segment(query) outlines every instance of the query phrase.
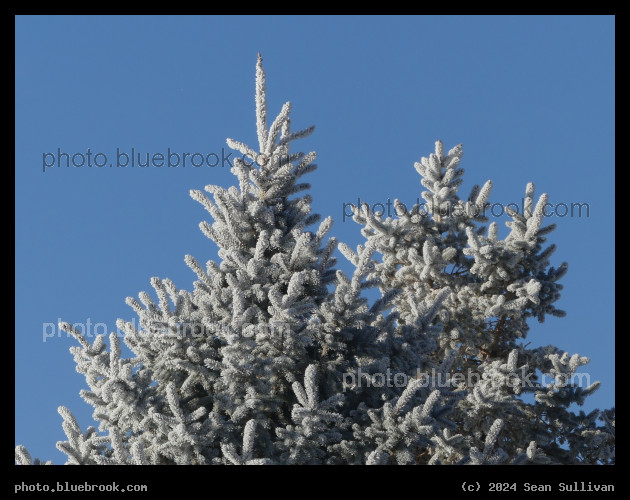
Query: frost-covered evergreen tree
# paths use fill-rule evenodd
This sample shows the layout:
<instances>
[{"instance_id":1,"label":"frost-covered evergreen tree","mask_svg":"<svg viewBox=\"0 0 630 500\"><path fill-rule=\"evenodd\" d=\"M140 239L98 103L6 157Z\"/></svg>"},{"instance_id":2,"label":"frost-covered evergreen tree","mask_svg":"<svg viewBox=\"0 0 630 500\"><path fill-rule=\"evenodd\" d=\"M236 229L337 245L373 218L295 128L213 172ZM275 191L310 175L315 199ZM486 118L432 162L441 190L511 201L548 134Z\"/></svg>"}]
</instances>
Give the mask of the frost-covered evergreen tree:
<instances>
[{"instance_id":1,"label":"frost-covered evergreen tree","mask_svg":"<svg viewBox=\"0 0 630 500\"><path fill-rule=\"evenodd\" d=\"M491 182L474 189L466 201L459 198L461 145L446 153L438 140L435 153L415 165L423 180L425 205L408 210L396 201L397 217L384 219L370 212L368 206L356 207L354 220L364 226L365 244L354 250L341 243L339 249L355 268L350 277L335 268L336 238L327 236L333 221L311 213L311 198L301 177L314 170L315 153L292 152L291 144L314 130L291 131L289 102L269 124L261 56L256 70L257 148L230 139L227 144L244 155L232 167L239 187L205 186L212 200L199 190L190 194L209 211L213 221L200 223L201 231L218 246L221 262L202 265L191 255L184 260L198 277L192 291L180 290L168 279L152 278L156 300L144 292L126 301L138 315L138 322L117 322L134 357L122 358L119 335L98 336L92 344L67 322L59 325L81 344L71 348L79 372L85 375L89 389L81 392L100 427L82 430L68 408L59 407L67 440L56 444L68 457L67 464L556 464L614 463L614 410L573 413L568 406L581 403L598 385L582 388L571 385L571 376L589 359L551 347L528 349L521 342L527 335L529 318L564 314L555 307L566 266L548 267L553 247L542 247L553 226L542 227L546 194L535 203L533 184L526 187L525 214L511 212L510 235L499 240L496 222L483 226ZM40 464L21 446L15 448L18 464ZM371 305L361 292L379 288L381 297ZM554 378L550 385L539 381L541 372ZM535 397L527 403L522 396L529 392Z\"/></svg>"},{"instance_id":2,"label":"frost-covered evergreen tree","mask_svg":"<svg viewBox=\"0 0 630 500\"><path fill-rule=\"evenodd\" d=\"M563 287L557 281L568 271L566 262L558 268L549 267L549 259L556 245L542 246L556 225L542 226L548 197L545 193L535 200L533 183L527 184L522 214L508 206L506 210L513 220L506 223L511 232L503 239L499 239L497 222L484 226L492 182L488 181L481 187L475 186L466 201L457 197L464 170L459 166L463 149L460 144L446 153L442 143L437 141L434 153L414 165L422 179L424 202L409 209L395 199L396 218L383 218L371 213L367 204L355 208L354 220L364 226L361 232L382 257L368 277L379 282L383 297L397 293L392 303L397 325L392 339L399 339L391 360L399 371L435 372L445 367L448 374L443 383L450 382L457 397L449 417L453 425L434 437L426 451L427 463L464 463L481 464L504 463L614 463L614 410L575 414L567 408L574 403L583 404L585 398L599 387L599 381L585 388L572 383L572 377L589 359L551 346L528 349L522 343L528 332L528 319L534 317L543 322L547 314L562 317L566 313L553 307ZM417 308L425 300L433 304L430 326L434 327L433 335L417 322ZM425 349L410 348L420 329L424 328ZM526 403L521 396L531 393L534 403ZM552 382L543 384L542 373Z\"/></svg>"}]
</instances>

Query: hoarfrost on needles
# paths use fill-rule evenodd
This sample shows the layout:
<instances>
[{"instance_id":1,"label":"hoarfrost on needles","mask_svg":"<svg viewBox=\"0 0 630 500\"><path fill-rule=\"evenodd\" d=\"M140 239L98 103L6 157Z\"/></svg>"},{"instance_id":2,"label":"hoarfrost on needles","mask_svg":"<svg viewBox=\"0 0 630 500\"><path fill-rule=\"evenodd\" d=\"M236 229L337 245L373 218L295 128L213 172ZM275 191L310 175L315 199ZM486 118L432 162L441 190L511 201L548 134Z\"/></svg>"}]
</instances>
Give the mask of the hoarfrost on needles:
<instances>
[{"instance_id":1,"label":"hoarfrost on needles","mask_svg":"<svg viewBox=\"0 0 630 500\"><path fill-rule=\"evenodd\" d=\"M89 388L80 394L94 409L95 426L83 431L69 409L59 407L67 440L56 444L72 464L614 464L614 410L574 413L570 405L581 404L600 384L581 388L570 381L588 358L549 346L528 349L523 343L532 317L542 322L547 315L563 316L564 312L556 308L567 266L549 267L555 245L543 246L554 225L543 226L547 193L536 199L532 182L525 187L524 213L509 211L509 235L500 240L496 222L489 223L485 212L493 185L489 180L461 200L463 146L458 144L447 152L439 140L433 153L415 163L428 211L417 205L407 212L396 199L397 217L385 219L365 206L355 207L353 218L367 241L353 249L328 235L334 221L312 213L308 184L301 177L315 170L316 153L293 152L293 143L313 133L313 126L292 132L288 102L274 120L269 120L265 76L260 53L255 70L256 147L228 138L228 145L244 155L231 168L239 184L228 189L210 185L189 194L208 211L212 220L200 223L200 230L219 246L220 263L200 261L187 254L184 261L198 278L191 291L179 289L169 279L151 278L157 301L145 292L127 300L140 322L117 321L133 357L123 359L117 335L99 336L92 343L68 323L59 325L79 342L70 351ZM22 446L15 447L17 464L42 464ZM336 248L355 268L350 277L336 267ZM370 305L361 292L377 288L381 296ZM535 374L548 373L552 381L544 385Z\"/></svg>"}]
</instances>

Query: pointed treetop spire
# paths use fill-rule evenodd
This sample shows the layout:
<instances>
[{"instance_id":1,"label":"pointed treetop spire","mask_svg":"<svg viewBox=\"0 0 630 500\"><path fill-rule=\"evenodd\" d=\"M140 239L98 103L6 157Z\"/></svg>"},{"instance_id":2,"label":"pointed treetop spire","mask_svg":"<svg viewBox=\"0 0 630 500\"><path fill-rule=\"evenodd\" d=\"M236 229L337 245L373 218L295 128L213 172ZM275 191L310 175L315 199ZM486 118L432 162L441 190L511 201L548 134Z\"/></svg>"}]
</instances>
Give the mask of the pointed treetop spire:
<instances>
[{"instance_id":1,"label":"pointed treetop spire","mask_svg":"<svg viewBox=\"0 0 630 500\"><path fill-rule=\"evenodd\" d=\"M266 97L265 74L262 64L262 57L259 51L256 68L256 94L255 98L256 110L257 133L259 145L259 151L262 152L264 150L267 139L267 104Z\"/></svg>"}]
</instances>

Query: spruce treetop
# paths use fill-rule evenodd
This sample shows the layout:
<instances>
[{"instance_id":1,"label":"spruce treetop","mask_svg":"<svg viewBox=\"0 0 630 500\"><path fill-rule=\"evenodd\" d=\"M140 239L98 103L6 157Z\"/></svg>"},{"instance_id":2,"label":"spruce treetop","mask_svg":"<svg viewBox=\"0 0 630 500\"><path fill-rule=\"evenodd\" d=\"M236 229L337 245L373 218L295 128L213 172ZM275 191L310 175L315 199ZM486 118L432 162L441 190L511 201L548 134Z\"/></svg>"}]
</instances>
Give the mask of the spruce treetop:
<instances>
[{"instance_id":1,"label":"spruce treetop","mask_svg":"<svg viewBox=\"0 0 630 500\"><path fill-rule=\"evenodd\" d=\"M397 199L395 218L372 213L366 203L353 211L366 242L354 249L328 236L334 220L312 213L310 187L301 177L315 170L316 153L293 152L292 143L313 133L313 127L292 132L288 101L272 121L268 119L265 71L258 53L255 89L257 147L228 138L227 145L242 154L231 170L238 182L227 189L212 184L189 194L208 211L213 221L200 223L201 232L218 246L219 261L202 263L188 254L184 260L197 277L191 291L180 289L169 279L151 278L154 297L145 292L126 300L139 320L116 322L133 356L124 358L117 333L90 341L68 322L59 325L79 342L69 349L88 386L80 396L94 408L93 417L98 426L82 430L69 408L59 407L67 440L56 443L70 464L227 464L248 465L303 464L614 464L615 409L575 413L572 409L600 386L597 382L582 388L571 379L589 359L551 346L531 348L524 344L531 320L564 315L556 306L568 264L550 267L555 245L544 246L555 225L543 225L548 195L536 197L532 182L526 186L523 214L507 207L509 235L500 240L497 224L485 215L492 188L491 180L461 199L459 192L463 176L461 144L447 151L439 140L433 153L416 164L426 203L408 209ZM21 445L15 451L18 464L42 464ZM336 248L355 268L350 276L336 268ZM380 297L370 304L362 292L378 289Z\"/></svg>"}]
</instances>

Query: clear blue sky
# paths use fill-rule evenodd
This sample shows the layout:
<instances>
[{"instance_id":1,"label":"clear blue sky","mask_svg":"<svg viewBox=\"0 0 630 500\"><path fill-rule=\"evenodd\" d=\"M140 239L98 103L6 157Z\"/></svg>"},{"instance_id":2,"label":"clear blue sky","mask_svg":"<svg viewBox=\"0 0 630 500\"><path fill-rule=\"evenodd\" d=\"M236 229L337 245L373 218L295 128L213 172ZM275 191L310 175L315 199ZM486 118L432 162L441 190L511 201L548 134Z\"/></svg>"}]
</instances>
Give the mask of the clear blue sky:
<instances>
[{"instance_id":1,"label":"clear blue sky","mask_svg":"<svg viewBox=\"0 0 630 500\"><path fill-rule=\"evenodd\" d=\"M25 444L32 454L61 464L66 459L54 446L64 436L56 406L69 406L84 429L92 424L91 409L77 394L86 386L67 349L76 343L64 335L43 340L43 332L55 335L58 319L114 331L116 318L135 318L124 298L150 289L151 276L170 277L179 288L191 289L195 277L182 260L187 252L202 262L217 258L216 249L200 232L197 225L209 215L187 193L210 183L228 187L236 183L228 167L170 168L49 168L43 173L44 153L102 153L115 160L116 150L146 153L217 153L220 157L227 136L255 145L254 70L257 51L262 52L266 68L270 114L275 115L287 99L293 103L293 129L316 125L315 134L301 143L306 151L317 150L319 169L309 176L316 213L334 216L333 234L353 247L362 241L358 224L343 220L343 202L385 203L395 198L412 205L422 190L413 163L432 152L435 139L442 139L447 148L464 143L465 197L474 183L495 182L491 202L520 202L529 180L554 203L589 203L591 216L553 217L558 228L549 239L559 247L551 263L570 262L560 306L568 312L566 319L550 318L543 324L532 323L531 344L550 344L591 357L588 373L604 385L585 408L613 406L614 396L614 18L593 16L529 17L358 17L18 17L16 21L16 240L15 285L16 444Z\"/></svg>"}]
</instances>

